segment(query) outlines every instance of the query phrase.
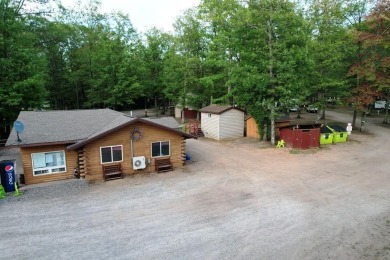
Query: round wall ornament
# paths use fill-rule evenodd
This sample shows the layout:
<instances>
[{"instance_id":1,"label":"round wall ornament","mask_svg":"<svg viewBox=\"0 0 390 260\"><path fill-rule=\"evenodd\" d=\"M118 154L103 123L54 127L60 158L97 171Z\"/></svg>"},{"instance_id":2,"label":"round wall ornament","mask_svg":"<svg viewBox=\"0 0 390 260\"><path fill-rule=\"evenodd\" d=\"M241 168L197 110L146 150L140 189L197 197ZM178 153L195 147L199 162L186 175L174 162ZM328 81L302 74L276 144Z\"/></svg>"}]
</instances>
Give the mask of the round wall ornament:
<instances>
[{"instance_id":1,"label":"round wall ornament","mask_svg":"<svg viewBox=\"0 0 390 260\"><path fill-rule=\"evenodd\" d=\"M142 135L142 133L140 129L136 128L132 130L131 133L131 139L135 141L137 141L141 139Z\"/></svg>"}]
</instances>

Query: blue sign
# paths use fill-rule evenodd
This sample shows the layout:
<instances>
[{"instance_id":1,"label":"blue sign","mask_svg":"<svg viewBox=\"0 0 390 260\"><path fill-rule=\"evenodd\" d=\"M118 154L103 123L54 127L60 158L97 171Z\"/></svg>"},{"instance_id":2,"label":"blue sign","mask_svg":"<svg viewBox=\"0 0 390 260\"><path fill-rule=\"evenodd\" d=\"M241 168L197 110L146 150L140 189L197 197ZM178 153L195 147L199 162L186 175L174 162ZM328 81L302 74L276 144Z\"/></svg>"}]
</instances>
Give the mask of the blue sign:
<instances>
[{"instance_id":1,"label":"blue sign","mask_svg":"<svg viewBox=\"0 0 390 260\"><path fill-rule=\"evenodd\" d=\"M1 183L4 188L6 192L11 192L15 191L15 185L16 179L15 170L15 166L14 161L2 161L0 165L1 165L2 169L1 170Z\"/></svg>"}]
</instances>

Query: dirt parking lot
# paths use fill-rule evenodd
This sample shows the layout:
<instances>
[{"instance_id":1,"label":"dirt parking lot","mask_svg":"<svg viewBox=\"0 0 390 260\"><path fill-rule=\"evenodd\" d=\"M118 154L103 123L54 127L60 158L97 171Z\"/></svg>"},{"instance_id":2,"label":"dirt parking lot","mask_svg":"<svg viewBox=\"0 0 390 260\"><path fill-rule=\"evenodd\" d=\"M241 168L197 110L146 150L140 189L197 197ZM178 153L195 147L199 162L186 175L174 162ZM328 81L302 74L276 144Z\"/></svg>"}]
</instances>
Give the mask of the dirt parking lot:
<instances>
[{"instance_id":1,"label":"dirt parking lot","mask_svg":"<svg viewBox=\"0 0 390 260\"><path fill-rule=\"evenodd\" d=\"M287 149L271 148L265 144L245 139L221 143L203 139L187 141L187 150L193 159L184 167L168 173L137 175L120 180L90 184L77 180L30 188L20 197L8 197L0 201L0 259L204 259L390 259L390 129L382 126L378 118L368 118L366 125L367 133L354 132L348 143L329 145L320 149L300 153ZM352 115L333 112L328 112L328 119L336 121L349 122Z\"/></svg>"}]
</instances>

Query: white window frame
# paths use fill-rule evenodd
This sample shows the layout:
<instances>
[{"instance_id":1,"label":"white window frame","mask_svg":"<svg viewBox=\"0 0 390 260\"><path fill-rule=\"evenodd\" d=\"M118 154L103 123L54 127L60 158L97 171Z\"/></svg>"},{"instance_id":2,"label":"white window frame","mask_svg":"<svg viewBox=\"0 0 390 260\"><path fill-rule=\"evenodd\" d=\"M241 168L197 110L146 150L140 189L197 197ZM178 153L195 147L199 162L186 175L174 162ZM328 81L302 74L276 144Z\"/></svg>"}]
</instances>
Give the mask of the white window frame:
<instances>
[{"instance_id":1,"label":"white window frame","mask_svg":"<svg viewBox=\"0 0 390 260\"><path fill-rule=\"evenodd\" d=\"M159 141L151 142L151 147L150 145L151 153L151 158L157 158L171 156L171 142L168 140L164 140L166 141ZM170 154L166 155L153 156L153 144L156 143L160 143L160 153L161 151L161 143L164 142L168 142L169 146L169 153Z\"/></svg>"},{"instance_id":2,"label":"white window frame","mask_svg":"<svg viewBox=\"0 0 390 260\"><path fill-rule=\"evenodd\" d=\"M40 176L53 174L57 174L67 172L67 166L66 168L67 163L66 158L66 154L64 150L61 150L57 151L49 151L45 152L31 153L31 161L33 176ZM64 156L64 165L62 166L54 166L38 168L34 168L34 160L33 155L38 154L44 154L46 159L46 154L53 153L59 153L57 152L62 152ZM47 173L43 173L37 174L34 172L43 171L47 171L45 170L49 171ZM62 171L57 171L53 172L53 170L58 169L60 169L63 168L65 169Z\"/></svg>"},{"instance_id":3,"label":"white window frame","mask_svg":"<svg viewBox=\"0 0 390 260\"><path fill-rule=\"evenodd\" d=\"M123 145L111 145L109 146L103 146L99 148L100 152L100 160L101 164L107 164L114 163L123 162L123 156L124 158L123 149ZM103 162L102 159L102 148L111 148L111 161L109 162ZM121 148L122 157L120 161L113 161L113 156L112 149L113 147L117 147L120 146Z\"/></svg>"}]
</instances>

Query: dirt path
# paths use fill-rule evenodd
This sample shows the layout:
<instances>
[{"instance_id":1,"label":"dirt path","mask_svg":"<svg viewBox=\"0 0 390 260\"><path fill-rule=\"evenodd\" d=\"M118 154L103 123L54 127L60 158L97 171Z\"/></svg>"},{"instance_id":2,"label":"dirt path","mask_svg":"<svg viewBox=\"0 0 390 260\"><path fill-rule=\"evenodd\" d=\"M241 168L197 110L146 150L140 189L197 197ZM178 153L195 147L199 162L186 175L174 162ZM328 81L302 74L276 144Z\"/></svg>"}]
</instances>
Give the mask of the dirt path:
<instances>
[{"instance_id":1,"label":"dirt path","mask_svg":"<svg viewBox=\"0 0 390 260\"><path fill-rule=\"evenodd\" d=\"M388 158L390 144L389 129L376 126L378 122L369 120L366 125L366 133L353 133L350 143L331 145L313 154L292 154L287 150L268 149L262 150L246 145L217 144L216 152L207 142L193 143L193 160L207 161L203 171L207 171L207 167L218 168L221 176L216 177L219 183L214 183L215 187L223 187L224 193L215 188L209 196L220 202L228 194L238 194L238 189L254 197L251 206L258 205L253 213L257 218L250 217L243 219L246 243L242 243L241 256L253 258L260 256L277 259L284 258L306 259L321 258L356 259L361 258L390 258L390 164ZM338 121L350 122L351 116L328 111L328 118Z\"/></svg>"},{"instance_id":2,"label":"dirt path","mask_svg":"<svg viewBox=\"0 0 390 260\"><path fill-rule=\"evenodd\" d=\"M193 160L185 166L170 173L139 175L122 180L83 186L81 190L56 188L26 191L23 197L0 200L0 247L1 257L18 259L37 258L43 259L64 258L89 259L93 258L128 259L390 259L390 190L389 129L378 125L375 119L367 119L366 133L354 132L349 143L331 145L309 153L293 153L288 149L277 149L245 139L223 143L206 140L188 140L187 149ZM349 122L352 116L329 111L328 116L331 120Z\"/></svg>"}]
</instances>

